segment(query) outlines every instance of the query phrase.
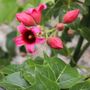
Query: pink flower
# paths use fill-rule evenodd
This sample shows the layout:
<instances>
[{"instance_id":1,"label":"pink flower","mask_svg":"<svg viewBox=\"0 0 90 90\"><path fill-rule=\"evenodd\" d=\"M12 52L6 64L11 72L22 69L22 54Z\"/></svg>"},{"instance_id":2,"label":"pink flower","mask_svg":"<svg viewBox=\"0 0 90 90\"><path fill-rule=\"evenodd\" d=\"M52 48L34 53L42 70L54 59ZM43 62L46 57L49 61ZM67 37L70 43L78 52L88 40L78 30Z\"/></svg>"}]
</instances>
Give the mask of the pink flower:
<instances>
[{"instance_id":1,"label":"pink flower","mask_svg":"<svg viewBox=\"0 0 90 90\"><path fill-rule=\"evenodd\" d=\"M23 23L24 25L29 26L35 25L35 21L34 21L33 17L32 17L24 12L22 12L17 14L16 13L16 17L18 21Z\"/></svg>"},{"instance_id":2,"label":"pink flower","mask_svg":"<svg viewBox=\"0 0 90 90\"><path fill-rule=\"evenodd\" d=\"M61 39L57 37L52 37L48 39L47 42L50 47L56 49L62 49L63 48L63 44Z\"/></svg>"},{"instance_id":3,"label":"pink flower","mask_svg":"<svg viewBox=\"0 0 90 90\"><path fill-rule=\"evenodd\" d=\"M69 11L64 15L63 19L64 23L71 23L76 20L79 14L80 10L79 9L76 9L74 10Z\"/></svg>"},{"instance_id":4,"label":"pink flower","mask_svg":"<svg viewBox=\"0 0 90 90\"><path fill-rule=\"evenodd\" d=\"M18 21L23 23L24 25L29 26L33 26L40 23L41 22L42 14L42 10L47 8L48 7L44 4L40 4L37 8L31 8L24 12L23 12L16 14L16 17Z\"/></svg>"},{"instance_id":5,"label":"pink flower","mask_svg":"<svg viewBox=\"0 0 90 90\"><path fill-rule=\"evenodd\" d=\"M31 8L26 11L27 14L31 15L37 24L39 24L41 21L42 14L42 10L47 8L48 7L44 4L40 4L37 8Z\"/></svg>"},{"instance_id":6,"label":"pink flower","mask_svg":"<svg viewBox=\"0 0 90 90\"><path fill-rule=\"evenodd\" d=\"M26 28L23 24L20 25L17 27L20 34L20 36L16 36L18 37L14 38L14 41L18 47L19 46L25 45L26 49L29 53L31 53L35 52L35 44L44 43L45 39L41 37L38 37L38 34L41 32L39 28L37 27Z\"/></svg>"}]
</instances>

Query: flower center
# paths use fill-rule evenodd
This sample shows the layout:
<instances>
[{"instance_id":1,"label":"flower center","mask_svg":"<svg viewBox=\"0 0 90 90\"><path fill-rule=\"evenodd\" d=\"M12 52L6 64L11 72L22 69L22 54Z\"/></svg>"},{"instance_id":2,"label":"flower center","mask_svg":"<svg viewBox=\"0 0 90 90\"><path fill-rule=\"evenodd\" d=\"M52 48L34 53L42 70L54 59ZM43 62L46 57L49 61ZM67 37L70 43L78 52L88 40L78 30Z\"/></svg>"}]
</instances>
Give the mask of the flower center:
<instances>
[{"instance_id":1,"label":"flower center","mask_svg":"<svg viewBox=\"0 0 90 90\"><path fill-rule=\"evenodd\" d=\"M23 34L23 38L25 42L31 44L35 42L36 40L36 38L33 32L29 30L28 30Z\"/></svg>"}]
</instances>

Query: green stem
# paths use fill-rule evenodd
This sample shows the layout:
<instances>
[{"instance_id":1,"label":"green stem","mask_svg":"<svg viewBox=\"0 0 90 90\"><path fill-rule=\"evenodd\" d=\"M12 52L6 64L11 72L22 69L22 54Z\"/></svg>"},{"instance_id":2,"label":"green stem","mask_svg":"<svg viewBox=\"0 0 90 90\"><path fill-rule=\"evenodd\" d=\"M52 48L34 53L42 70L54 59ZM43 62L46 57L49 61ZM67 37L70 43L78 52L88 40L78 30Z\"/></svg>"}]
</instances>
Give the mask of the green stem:
<instances>
[{"instance_id":1,"label":"green stem","mask_svg":"<svg viewBox=\"0 0 90 90\"><path fill-rule=\"evenodd\" d=\"M68 0L68 8L70 8L70 6L71 0Z\"/></svg>"},{"instance_id":2,"label":"green stem","mask_svg":"<svg viewBox=\"0 0 90 90\"><path fill-rule=\"evenodd\" d=\"M85 51L90 45L89 41L88 43L86 43L79 55L78 59L80 59L83 54Z\"/></svg>"},{"instance_id":3,"label":"green stem","mask_svg":"<svg viewBox=\"0 0 90 90\"><path fill-rule=\"evenodd\" d=\"M76 66L79 59L78 59L81 48L81 47L83 43L84 38L81 36L80 37L75 50L70 62L70 64L73 68L74 67Z\"/></svg>"}]
</instances>

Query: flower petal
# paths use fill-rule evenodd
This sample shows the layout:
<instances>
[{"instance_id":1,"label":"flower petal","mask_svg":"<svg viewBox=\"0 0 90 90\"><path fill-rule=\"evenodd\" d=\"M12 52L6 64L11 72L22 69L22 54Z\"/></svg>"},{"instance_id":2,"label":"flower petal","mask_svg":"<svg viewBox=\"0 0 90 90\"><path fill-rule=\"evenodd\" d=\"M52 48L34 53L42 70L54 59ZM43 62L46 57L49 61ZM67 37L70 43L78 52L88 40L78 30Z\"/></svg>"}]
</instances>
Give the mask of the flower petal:
<instances>
[{"instance_id":1,"label":"flower petal","mask_svg":"<svg viewBox=\"0 0 90 90\"><path fill-rule=\"evenodd\" d=\"M45 4L40 4L37 8L38 11L41 11L47 8L47 5Z\"/></svg>"},{"instance_id":2,"label":"flower petal","mask_svg":"<svg viewBox=\"0 0 90 90\"><path fill-rule=\"evenodd\" d=\"M44 43L45 42L45 38L36 38L36 43Z\"/></svg>"},{"instance_id":3,"label":"flower petal","mask_svg":"<svg viewBox=\"0 0 90 90\"><path fill-rule=\"evenodd\" d=\"M18 31L22 34L23 33L27 30L26 29L24 25L24 24L21 23L19 26L17 26Z\"/></svg>"},{"instance_id":4,"label":"flower petal","mask_svg":"<svg viewBox=\"0 0 90 90\"><path fill-rule=\"evenodd\" d=\"M27 26L31 26L35 25L35 21L32 16L31 16L24 12L20 12L22 13L18 13L17 12L16 17L18 21L23 23L23 24Z\"/></svg>"},{"instance_id":5,"label":"flower petal","mask_svg":"<svg viewBox=\"0 0 90 90\"><path fill-rule=\"evenodd\" d=\"M31 8L26 11L24 12L26 13L30 15L31 15L33 11L37 11L36 10L35 8Z\"/></svg>"},{"instance_id":6,"label":"flower petal","mask_svg":"<svg viewBox=\"0 0 90 90\"><path fill-rule=\"evenodd\" d=\"M40 28L38 27L34 27L30 28L30 29L35 35L41 32Z\"/></svg>"},{"instance_id":7,"label":"flower petal","mask_svg":"<svg viewBox=\"0 0 90 90\"><path fill-rule=\"evenodd\" d=\"M20 47L21 46L25 44L22 38L22 36L18 36L14 38L14 41L16 45Z\"/></svg>"},{"instance_id":8,"label":"flower petal","mask_svg":"<svg viewBox=\"0 0 90 90\"><path fill-rule=\"evenodd\" d=\"M34 44L26 44L26 48L27 52L32 53L36 52L35 51Z\"/></svg>"},{"instance_id":9,"label":"flower petal","mask_svg":"<svg viewBox=\"0 0 90 90\"><path fill-rule=\"evenodd\" d=\"M32 16L36 23L39 24L41 22L41 18L42 14L41 16L41 11L38 11L38 10L34 8L32 8L28 9L27 11L25 11L28 15Z\"/></svg>"}]
</instances>

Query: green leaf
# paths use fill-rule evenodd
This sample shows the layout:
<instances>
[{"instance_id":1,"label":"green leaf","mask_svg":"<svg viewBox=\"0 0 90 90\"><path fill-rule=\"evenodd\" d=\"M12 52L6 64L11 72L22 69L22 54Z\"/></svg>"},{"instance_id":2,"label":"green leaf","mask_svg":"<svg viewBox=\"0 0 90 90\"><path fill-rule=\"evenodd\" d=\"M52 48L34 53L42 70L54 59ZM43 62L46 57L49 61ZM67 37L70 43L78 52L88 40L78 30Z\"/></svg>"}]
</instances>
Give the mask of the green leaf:
<instances>
[{"instance_id":1,"label":"green leaf","mask_svg":"<svg viewBox=\"0 0 90 90\"><path fill-rule=\"evenodd\" d=\"M62 88L69 88L78 83L82 81L82 79L81 75L79 75L77 71L74 69L68 66L64 67L64 68L59 76L59 84L61 87Z\"/></svg>"},{"instance_id":2,"label":"green leaf","mask_svg":"<svg viewBox=\"0 0 90 90\"><path fill-rule=\"evenodd\" d=\"M0 23L4 23L4 22L8 23L9 22L15 17L15 13L17 12L18 6L16 2L16 0L0 0Z\"/></svg>"},{"instance_id":3,"label":"green leaf","mask_svg":"<svg viewBox=\"0 0 90 90\"><path fill-rule=\"evenodd\" d=\"M41 66L36 67L36 70L45 77L53 81L57 80L56 79L56 77L52 69L49 65L48 63L47 65Z\"/></svg>"},{"instance_id":4,"label":"green leaf","mask_svg":"<svg viewBox=\"0 0 90 90\"><path fill-rule=\"evenodd\" d=\"M38 72L43 75L50 80L55 81L55 77L56 78L53 72L53 70L48 66L50 65L43 65L45 66L41 65L34 65L36 66L32 66L25 68L24 69L22 73L22 74L25 79L25 81L26 79L28 83L29 81L29 84L33 85L35 83L36 79L35 80L36 75L35 70L37 69ZM25 71L26 69L26 73Z\"/></svg>"},{"instance_id":5,"label":"green leaf","mask_svg":"<svg viewBox=\"0 0 90 90\"><path fill-rule=\"evenodd\" d=\"M35 63L38 64L43 64L44 60L44 59L40 57L36 57L38 58L35 58Z\"/></svg>"},{"instance_id":6,"label":"green leaf","mask_svg":"<svg viewBox=\"0 0 90 90\"><path fill-rule=\"evenodd\" d=\"M90 80L83 82L76 85L71 88L70 90L90 90Z\"/></svg>"},{"instance_id":7,"label":"green leaf","mask_svg":"<svg viewBox=\"0 0 90 90\"><path fill-rule=\"evenodd\" d=\"M24 68L24 71L23 69L22 74L24 78L29 84L33 85L35 82L35 66L31 66L31 67ZM25 70L26 70L26 71L25 72Z\"/></svg>"},{"instance_id":8,"label":"green leaf","mask_svg":"<svg viewBox=\"0 0 90 90\"><path fill-rule=\"evenodd\" d=\"M0 86L3 87L4 90L23 90L23 89L17 86L9 84L10 83L4 83L6 82L2 83L4 82L0 82Z\"/></svg>"},{"instance_id":9,"label":"green leaf","mask_svg":"<svg viewBox=\"0 0 90 90\"><path fill-rule=\"evenodd\" d=\"M82 27L80 30L81 35L90 42L90 29L86 27Z\"/></svg>"},{"instance_id":10,"label":"green leaf","mask_svg":"<svg viewBox=\"0 0 90 90\"><path fill-rule=\"evenodd\" d=\"M2 67L4 68L0 69L0 73L3 73L5 75L12 74L12 73L20 71L22 67L22 65L18 65L12 64L10 65L6 66L8 67Z\"/></svg>"},{"instance_id":11,"label":"green leaf","mask_svg":"<svg viewBox=\"0 0 90 90\"><path fill-rule=\"evenodd\" d=\"M76 68L72 68L68 65L67 65L61 60L56 57L52 57L54 58L48 58L47 62L48 62L54 73L57 79L56 78L57 83L58 81L60 86L62 88L69 88L78 83L82 80L82 76L77 72Z\"/></svg>"},{"instance_id":12,"label":"green leaf","mask_svg":"<svg viewBox=\"0 0 90 90\"><path fill-rule=\"evenodd\" d=\"M27 90L36 90L38 88L40 90L59 90L59 86L58 85L56 81L55 83L55 76L53 72L53 70L50 70L52 69L48 66L50 65L46 65L34 64L36 65L31 66L33 65L29 65L29 68L27 64L27 66L26 69L25 67L22 73L22 74L24 78L31 86L30 88L26 89ZM32 62L30 60L28 62ZM35 62L34 60L33 62ZM27 63L29 64L31 63Z\"/></svg>"},{"instance_id":13,"label":"green leaf","mask_svg":"<svg viewBox=\"0 0 90 90\"><path fill-rule=\"evenodd\" d=\"M36 90L38 88L40 90L59 90L59 88L58 84L54 81L52 81L47 78L43 75L38 72L38 70L36 70L36 83L33 87L32 85L33 89L31 90Z\"/></svg>"},{"instance_id":14,"label":"green leaf","mask_svg":"<svg viewBox=\"0 0 90 90\"><path fill-rule=\"evenodd\" d=\"M42 72L41 74L37 68L35 70L36 75L35 73L36 77L35 75L35 82L36 80L35 84L30 87L30 88L24 90L38 90L36 89L41 90L59 90L59 88L58 84L54 81L52 81L46 77Z\"/></svg>"},{"instance_id":15,"label":"green leaf","mask_svg":"<svg viewBox=\"0 0 90 90\"><path fill-rule=\"evenodd\" d=\"M5 86L4 88L8 88L7 84L8 86L9 84L11 88L12 87L14 86L24 89L26 87L28 87L28 85L26 81L24 80L20 74L20 72L16 72L14 73L13 73L7 76L0 82L0 86L4 87L2 86L6 85Z\"/></svg>"}]
</instances>

